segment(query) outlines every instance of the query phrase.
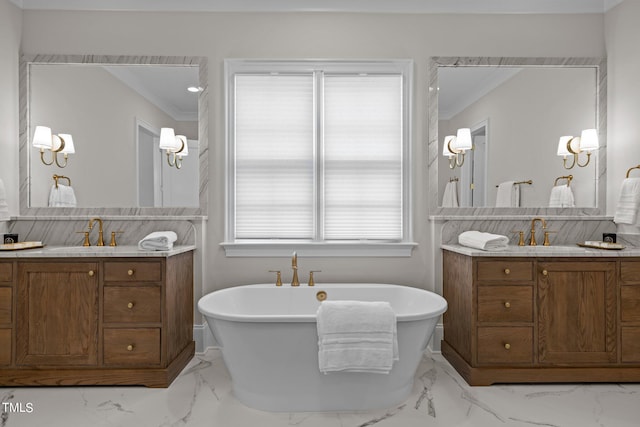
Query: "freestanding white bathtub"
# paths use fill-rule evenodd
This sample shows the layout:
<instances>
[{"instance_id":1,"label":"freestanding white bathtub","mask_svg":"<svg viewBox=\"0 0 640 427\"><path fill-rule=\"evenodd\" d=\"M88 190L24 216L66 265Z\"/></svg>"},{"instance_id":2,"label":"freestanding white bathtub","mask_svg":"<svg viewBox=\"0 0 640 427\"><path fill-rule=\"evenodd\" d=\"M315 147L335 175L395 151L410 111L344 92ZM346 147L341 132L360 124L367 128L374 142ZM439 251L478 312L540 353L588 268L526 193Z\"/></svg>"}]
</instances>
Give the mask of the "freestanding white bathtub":
<instances>
[{"instance_id":1,"label":"freestanding white bathtub","mask_svg":"<svg viewBox=\"0 0 640 427\"><path fill-rule=\"evenodd\" d=\"M296 287L256 284L223 289L204 296L198 301L198 309L205 317L213 334L221 349L224 360L231 376L234 394L244 404L261 410L281 412L318 411L355 411L388 407L403 402L412 390L414 376L425 349L432 335L439 317L448 308L445 299L432 292L404 286L383 284L317 284L313 287L304 286ZM319 291L325 291L327 300L389 301L396 314L397 320L399 359L389 374L345 372L322 374L318 366L318 339L316 325L316 312L320 303L316 296Z\"/></svg>"}]
</instances>

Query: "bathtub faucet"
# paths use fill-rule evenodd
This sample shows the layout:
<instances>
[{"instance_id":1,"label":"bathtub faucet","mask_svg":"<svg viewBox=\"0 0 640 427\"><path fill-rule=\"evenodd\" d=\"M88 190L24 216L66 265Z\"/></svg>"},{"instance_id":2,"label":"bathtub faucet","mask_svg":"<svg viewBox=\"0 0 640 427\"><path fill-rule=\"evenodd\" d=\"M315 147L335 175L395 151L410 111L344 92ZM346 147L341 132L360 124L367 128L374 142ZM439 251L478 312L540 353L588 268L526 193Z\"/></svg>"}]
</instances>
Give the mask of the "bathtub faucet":
<instances>
[{"instance_id":1,"label":"bathtub faucet","mask_svg":"<svg viewBox=\"0 0 640 427\"><path fill-rule=\"evenodd\" d=\"M298 278L298 274L297 269L298 271L297 262L297 253L293 251L292 260L292 264L293 276L291 284L291 286L296 287L300 286L300 283Z\"/></svg>"}]
</instances>

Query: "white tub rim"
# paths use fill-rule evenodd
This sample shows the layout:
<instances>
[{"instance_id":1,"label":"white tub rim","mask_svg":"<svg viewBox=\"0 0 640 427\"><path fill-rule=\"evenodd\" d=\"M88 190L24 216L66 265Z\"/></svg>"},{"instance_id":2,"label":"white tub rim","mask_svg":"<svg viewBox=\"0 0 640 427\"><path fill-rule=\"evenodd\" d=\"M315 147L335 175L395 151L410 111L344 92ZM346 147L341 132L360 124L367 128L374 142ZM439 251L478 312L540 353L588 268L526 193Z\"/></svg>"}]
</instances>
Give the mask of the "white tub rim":
<instances>
[{"instance_id":1,"label":"white tub rim","mask_svg":"<svg viewBox=\"0 0 640 427\"><path fill-rule=\"evenodd\" d=\"M406 292L412 292L429 296L432 300L433 309L424 312L407 314L399 313L396 318L398 322L417 321L440 316L447 310L448 304L442 296L432 291L409 286L384 283L341 283L317 283L313 288L302 284L298 288L294 288L289 285L284 285L280 288L271 283L240 285L217 290L204 295L199 300L197 306L201 314L214 319L239 322L261 322L270 323L279 322L283 323L296 322L316 322L316 313L302 314L254 314L227 312L214 312L207 305L208 300L223 293L238 292L237 288L249 289L253 288L260 289L266 289L273 288L274 292L287 288L292 289L288 292L301 291L300 287L317 292L324 290L347 288L366 288L370 287L385 288L400 288Z\"/></svg>"}]
</instances>

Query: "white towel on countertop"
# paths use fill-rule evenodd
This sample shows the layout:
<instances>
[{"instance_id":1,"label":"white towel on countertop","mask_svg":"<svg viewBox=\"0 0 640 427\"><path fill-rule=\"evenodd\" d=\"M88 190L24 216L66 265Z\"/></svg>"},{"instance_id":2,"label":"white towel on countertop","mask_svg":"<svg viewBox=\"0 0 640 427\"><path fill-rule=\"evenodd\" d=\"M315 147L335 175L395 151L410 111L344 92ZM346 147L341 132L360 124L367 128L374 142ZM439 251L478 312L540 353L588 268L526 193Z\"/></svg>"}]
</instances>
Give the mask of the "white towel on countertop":
<instances>
[{"instance_id":1,"label":"white towel on countertop","mask_svg":"<svg viewBox=\"0 0 640 427\"><path fill-rule=\"evenodd\" d=\"M138 246L139 250L169 250L173 248L173 244L177 239L177 234L172 231L157 231L149 234L139 241Z\"/></svg>"},{"instance_id":2,"label":"white towel on countertop","mask_svg":"<svg viewBox=\"0 0 640 427\"><path fill-rule=\"evenodd\" d=\"M69 186L61 184L56 185L54 184L51 189L49 197L49 207L76 207L77 203L75 194L73 188Z\"/></svg>"},{"instance_id":3,"label":"white towel on countertop","mask_svg":"<svg viewBox=\"0 0 640 427\"><path fill-rule=\"evenodd\" d=\"M451 181L447 183L445 188L443 197L442 202L442 207L457 207L459 206L458 202L458 198L457 181Z\"/></svg>"},{"instance_id":4,"label":"white towel on countertop","mask_svg":"<svg viewBox=\"0 0 640 427\"><path fill-rule=\"evenodd\" d=\"M6 191L4 183L0 178L0 221L7 221L10 219L7 202L6 201Z\"/></svg>"},{"instance_id":5,"label":"white towel on countertop","mask_svg":"<svg viewBox=\"0 0 640 427\"><path fill-rule=\"evenodd\" d=\"M549 205L549 207L575 207L574 196L571 187L565 184L565 185L554 186L551 191Z\"/></svg>"},{"instance_id":6,"label":"white towel on countertop","mask_svg":"<svg viewBox=\"0 0 640 427\"><path fill-rule=\"evenodd\" d=\"M614 216L614 222L617 224L624 224L639 225L638 216L638 212L640 208L640 178L626 178L623 182L621 188L619 199Z\"/></svg>"},{"instance_id":7,"label":"white towel on countertop","mask_svg":"<svg viewBox=\"0 0 640 427\"><path fill-rule=\"evenodd\" d=\"M496 207L520 207L520 189L519 185L515 185L515 181L507 181L499 184L496 197Z\"/></svg>"},{"instance_id":8,"label":"white towel on countertop","mask_svg":"<svg viewBox=\"0 0 640 427\"><path fill-rule=\"evenodd\" d=\"M349 372L361 372L389 374L395 361L399 360L397 337L397 325L395 313L388 302L378 302L344 301L323 301L317 311L318 350L319 370L324 373L344 371Z\"/></svg>"},{"instance_id":9,"label":"white towel on countertop","mask_svg":"<svg viewBox=\"0 0 640 427\"><path fill-rule=\"evenodd\" d=\"M465 231L458 236L458 241L460 245L488 251L497 251L506 250L508 246L509 240L507 236L477 231Z\"/></svg>"}]
</instances>

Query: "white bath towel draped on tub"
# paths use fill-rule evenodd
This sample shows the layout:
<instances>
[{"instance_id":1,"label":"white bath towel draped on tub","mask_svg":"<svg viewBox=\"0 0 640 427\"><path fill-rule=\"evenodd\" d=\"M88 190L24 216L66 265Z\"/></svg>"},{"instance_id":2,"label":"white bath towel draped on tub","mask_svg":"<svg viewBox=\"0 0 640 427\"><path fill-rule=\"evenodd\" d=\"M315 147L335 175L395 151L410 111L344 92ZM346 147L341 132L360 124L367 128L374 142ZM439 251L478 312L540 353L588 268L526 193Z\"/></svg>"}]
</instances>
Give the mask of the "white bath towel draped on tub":
<instances>
[{"instance_id":1,"label":"white bath towel draped on tub","mask_svg":"<svg viewBox=\"0 0 640 427\"><path fill-rule=\"evenodd\" d=\"M399 360L398 353L397 330L396 315L388 302L372 302L339 300L322 302L317 312L318 347L319 369L324 373L343 371L350 372L389 373L393 367L393 362Z\"/></svg>"}]
</instances>

